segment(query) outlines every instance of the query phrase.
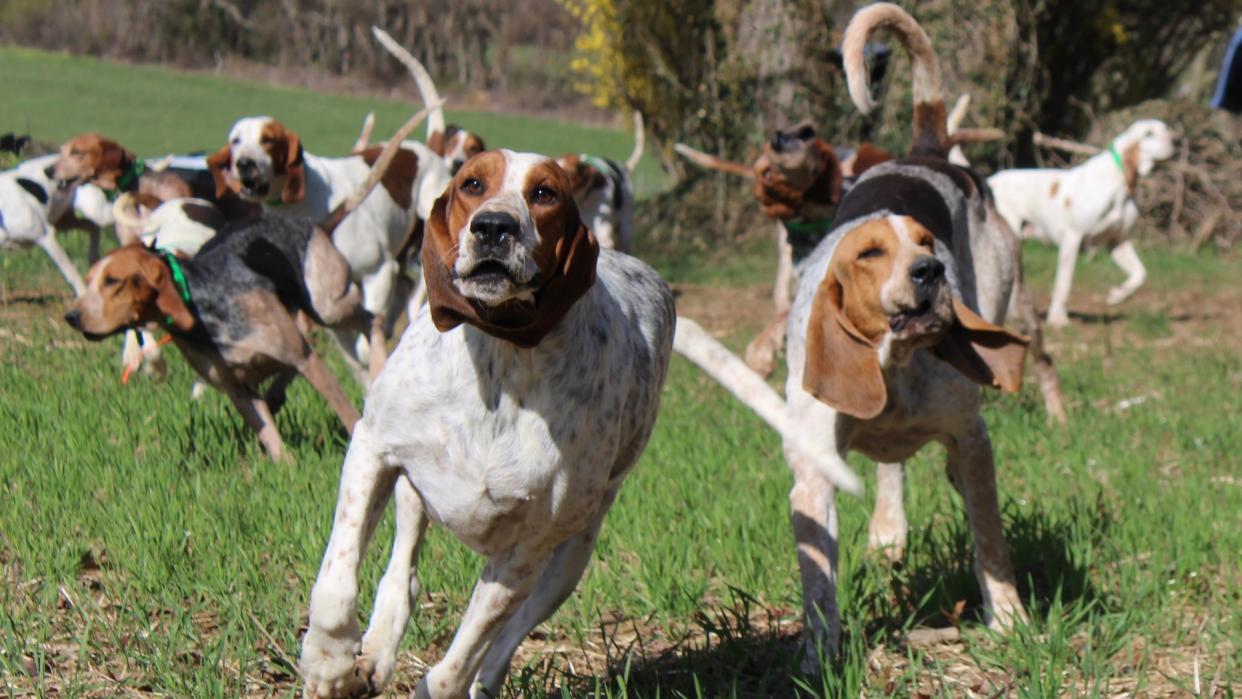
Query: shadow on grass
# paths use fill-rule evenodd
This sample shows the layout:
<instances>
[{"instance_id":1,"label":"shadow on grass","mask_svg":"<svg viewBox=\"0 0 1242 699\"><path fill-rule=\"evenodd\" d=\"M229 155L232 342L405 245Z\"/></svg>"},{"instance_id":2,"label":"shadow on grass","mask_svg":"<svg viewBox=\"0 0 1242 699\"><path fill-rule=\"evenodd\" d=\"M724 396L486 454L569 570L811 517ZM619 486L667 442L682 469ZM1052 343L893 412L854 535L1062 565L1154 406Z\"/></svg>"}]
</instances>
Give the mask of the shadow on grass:
<instances>
[{"instance_id":1,"label":"shadow on grass","mask_svg":"<svg viewBox=\"0 0 1242 699\"><path fill-rule=\"evenodd\" d=\"M692 628L677 642L654 641L658 632L638 630L622 639L617 627L605 630L608 672L602 677L554 674L529 668L513 681L520 695L541 694L581 697L781 697L858 696L866 681L868 653L879 643L904 651L906 632L915 627L941 627L983 623L982 599L973 571L972 544L964 513L959 509L950 516L935 516L933 526L913 528L906 563L888 564L859 552L860 562L842 573L843 650L824 677L805 677L798 668L802 655L801 623L796 612L771 609L742 590L731 589L729 602L707 607L695 615ZM1102 498L1093 501L1076 499L1059 519L1037 507L1011 508L1005 513L1006 531L1021 596L1033 617L1045 616L1055 605L1085 607L1100 600L1089 576L1089 550L1107 537L1113 518Z\"/></svg>"}]
</instances>

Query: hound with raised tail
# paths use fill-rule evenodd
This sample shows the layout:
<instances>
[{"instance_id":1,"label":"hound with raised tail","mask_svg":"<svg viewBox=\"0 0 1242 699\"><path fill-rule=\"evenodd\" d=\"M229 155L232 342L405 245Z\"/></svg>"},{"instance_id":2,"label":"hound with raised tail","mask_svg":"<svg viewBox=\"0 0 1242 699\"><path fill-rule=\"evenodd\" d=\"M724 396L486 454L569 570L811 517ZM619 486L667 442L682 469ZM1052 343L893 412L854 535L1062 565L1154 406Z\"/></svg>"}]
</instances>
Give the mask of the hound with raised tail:
<instances>
[{"instance_id":1,"label":"hound with raised tail","mask_svg":"<svg viewBox=\"0 0 1242 699\"><path fill-rule=\"evenodd\" d=\"M1025 617L1008 554L999 507L992 449L980 410L979 385L1015 392L1020 387L1026 340L1000 327L1017 277L1017 241L994 213L985 183L978 175L945 160L950 147L939 67L927 34L908 13L886 2L860 9L845 31L843 53L851 98L864 114L872 108L862 51L876 29L890 29L912 56L915 131L911 156L868 169L838 206L832 232L806 259L789 319L787 401L806 434L843 457L853 449L878 461L877 505L869 529L869 546L902 554L907 526L902 500L903 462L933 440L946 446L948 475L963 499L975 544L975 566L989 623L1001 628ZM841 617L837 604L838 528L834 484L788 443L785 452L796 481L789 497L804 593L806 669L818 668L818 649L836 652Z\"/></svg>"},{"instance_id":2,"label":"hound with raised tail","mask_svg":"<svg viewBox=\"0 0 1242 699\"><path fill-rule=\"evenodd\" d=\"M1146 271L1129 237L1139 213L1135 197L1139 177L1149 174L1157 162L1172 157L1174 150L1173 139L1166 124L1158 119L1138 120L1111 142L1107 150L1068 170L1048 169L1018 169L999 172L988 178L999 213L1017 234L1059 246L1057 264L1047 319L1049 325L1063 326L1069 323L1067 304L1078 254L1084 245L1103 243L1109 247L1112 260L1128 275L1124 282L1110 290L1107 299L1109 305L1119 304L1134 294L1145 281Z\"/></svg>"},{"instance_id":3,"label":"hound with raised tail","mask_svg":"<svg viewBox=\"0 0 1242 699\"><path fill-rule=\"evenodd\" d=\"M379 373L386 353L386 342L406 301L410 286L403 276L398 255L412 234L418 221L429 216L432 204L450 178L442 159L417 142L404 142L377 188L337 230L332 240L348 262L353 280L362 287L363 305L373 319L372 327L361 336L342 330L334 331L352 370L365 383ZM247 200L262 203L267 210L319 220L325 217L363 184L382 149L378 146L343 158L324 158L305 151L297 134L269 116L240 118L231 128L227 144L207 159L220 196L231 190Z\"/></svg>"},{"instance_id":4,"label":"hound with raised tail","mask_svg":"<svg viewBox=\"0 0 1242 699\"><path fill-rule=\"evenodd\" d=\"M381 154L362 186L317 224L302 218L269 216L232 224L206 243L192 259L136 244L119 247L94 265L88 275L88 288L64 316L67 323L93 341L130 329L163 327L200 377L226 394L274 460L284 460L287 453L273 418L284 402L286 386L299 374L306 378L331 406L347 430L351 430L359 416L300 328L295 316L301 313L325 327L368 325L346 260L332 244L332 233L378 182L399 149L397 140ZM402 129L407 133L426 115L420 111ZM272 384L262 393L259 387L270 377Z\"/></svg>"},{"instance_id":5,"label":"hound with raised tail","mask_svg":"<svg viewBox=\"0 0 1242 699\"><path fill-rule=\"evenodd\" d=\"M632 116L635 133L635 144L624 166L610 159L588 154L572 154L559 157L557 162L570 176L575 200L583 218L589 224L603 247L629 253L633 242L633 216L635 200L631 176L642 156L645 141L643 120L640 112L634 111Z\"/></svg>"}]
</instances>

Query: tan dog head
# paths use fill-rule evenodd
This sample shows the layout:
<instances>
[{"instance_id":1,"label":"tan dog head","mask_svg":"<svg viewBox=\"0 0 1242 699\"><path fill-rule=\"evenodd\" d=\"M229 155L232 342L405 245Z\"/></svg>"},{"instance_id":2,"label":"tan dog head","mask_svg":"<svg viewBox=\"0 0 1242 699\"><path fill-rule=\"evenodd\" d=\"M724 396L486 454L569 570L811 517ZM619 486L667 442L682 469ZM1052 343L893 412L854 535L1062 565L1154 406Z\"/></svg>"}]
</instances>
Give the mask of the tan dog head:
<instances>
[{"instance_id":1,"label":"tan dog head","mask_svg":"<svg viewBox=\"0 0 1242 699\"><path fill-rule=\"evenodd\" d=\"M1167 125L1162 121L1154 119L1142 119L1136 121L1114 140L1113 147L1121 153L1128 182L1132 189L1138 176L1145 176L1151 173L1157 162L1171 158L1174 153L1174 139Z\"/></svg>"},{"instance_id":2,"label":"tan dog head","mask_svg":"<svg viewBox=\"0 0 1242 699\"><path fill-rule=\"evenodd\" d=\"M105 190L114 190L118 188L118 180L134 164L135 156L116 142L93 132L74 137L61 146L60 156L53 169L53 177L62 190L81 182L89 182Z\"/></svg>"},{"instance_id":3,"label":"tan dog head","mask_svg":"<svg viewBox=\"0 0 1242 699\"><path fill-rule=\"evenodd\" d=\"M236 122L230 131L228 144L207 159L207 164L215 179L218 197L223 197L230 190L247 200L259 202L272 200L276 191L280 193L279 200L284 203L295 203L304 199L306 185L304 156L299 137L270 116L242 118Z\"/></svg>"},{"instance_id":4,"label":"tan dog head","mask_svg":"<svg viewBox=\"0 0 1242 699\"><path fill-rule=\"evenodd\" d=\"M767 215L775 218L786 219L804 215L803 209L809 204L821 207L834 207L840 198L842 179L841 167L833 150L825 141L816 137L814 126L807 120L787 130L776 129L753 167L755 181L753 193Z\"/></svg>"},{"instance_id":5,"label":"tan dog head","mask_svg":"<svg viewBox=\"0 0 1242 699\"><path fill-rule=\"evenodd\" d=\"M86 278L87 289L74 303L65 315L66 322L90 340L99 340L124 330L156 322L187 332L193 328L196 321L178 293L170 270L160 255L140 245L128 245L111 252L93 265Z\"/></svg>"},{"instance_id":6,"label":"tan dog head","mask_svg":"<svg viewBox=\"0 0 1242 699\"><path fill-rule=\"evenodd\" d=\"M581 155L571 154L556 159L556 163L565 171L569 178L571 190L574 197L579 200L587 195L591 190L603 187L606 183L606 175L588 162Z\"/></svg>"},{"instance_id":7,"label":"tan dog head","mask_svg":"<svg viewBox=\"0 0 1242 699\"><path fill-rule=\"evenodd\" d=\"M986 322L955 297L945 276L945 265L934 256L934 235L912 218L892 215L863 223L847 233L836 246L826 274L817 291L807 332L807 356L803 384L808 392L839 411L866 420L881 413L888 401L883 370L906 363L917 349L927 348L977 383L1015 392L1020 386L1026 340Z\"/></svg>"},{"instance_id":8,"label":"tan dog head","mask_svg":"<svg viewBox=\"0 0 1242 699\"><path fill-rule=\"evenodd\" d=\"M427 146L438 155L443 157L452 174L456 174L463 164L472 157L486 150L486 146L479 136L454 124L448 124L443 132L438 131L430 136L427 141Z\"/></svg>"}]
</instances>

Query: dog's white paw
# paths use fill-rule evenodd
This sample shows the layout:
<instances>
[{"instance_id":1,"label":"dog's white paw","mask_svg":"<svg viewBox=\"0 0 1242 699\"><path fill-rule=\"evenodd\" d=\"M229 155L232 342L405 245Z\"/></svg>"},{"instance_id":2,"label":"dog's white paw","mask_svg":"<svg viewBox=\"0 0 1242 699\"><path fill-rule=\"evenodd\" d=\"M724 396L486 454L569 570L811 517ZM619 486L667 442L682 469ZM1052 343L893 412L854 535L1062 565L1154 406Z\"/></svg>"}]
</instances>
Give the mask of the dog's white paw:
<instances>
[{"instance_id":1,"label":"dog's white paw","mask_svg":"<svg viewBox=\"0 0 1242 699\"><path fill-rule=\"evenodd\" d=\"M374 696L380 689L371 682L375 666L365 658L357 656L360 646L360 640L337 638L313 628L304 637L299 667L303 680L303 696L309 699L339 699Z\"/></svg>"},{"instance_id":2,"label":"dog's white paw","mask_svg":"<svg viewBox=\"0 0 1242 699\"><path fill-rule=\"evenodd\" d=\"M1070 324L1068 312L1062 309L1058 311L1050 311L1044 324L1049 327L1065 327Z\"/></svg>"},{"instance_id":3,"label":"dog's white paw","mask_svg":"<svg viewBox=\"0 0 1242 699\"><path fill-rule=\"evenodd\" d=\"M1121 287L1115 287L1109 291L1107 298L1107 304L1111 306L1120 304L1132 296L1134 292L1132 290Z\"/></svg>"}]
</instances>

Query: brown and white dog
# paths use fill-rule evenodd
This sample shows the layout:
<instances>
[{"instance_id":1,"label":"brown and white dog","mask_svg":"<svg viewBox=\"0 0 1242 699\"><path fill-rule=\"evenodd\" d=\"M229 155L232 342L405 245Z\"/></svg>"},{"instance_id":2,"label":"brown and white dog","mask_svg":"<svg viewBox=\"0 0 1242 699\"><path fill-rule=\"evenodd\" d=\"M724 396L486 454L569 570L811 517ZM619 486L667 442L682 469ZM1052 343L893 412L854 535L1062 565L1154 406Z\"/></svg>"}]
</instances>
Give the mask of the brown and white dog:
<instances>
[{"instance_id":1,"label":"brown and white dog","mask_svg":"<svg viewBox=\"0 0 1242 699\"><path fill-rule=\"evenodd\" d=\"M878 462L877 500L868 543L899 557L904 549L907 526L902 499L903 462L934 440L946 446L948 477L962 496L975 545L975 566L988 623L1001 629L1025 618L1003 534L992 449L980 410L980 385L1014 392L1020 387L1026 340L1001 328L1018 276L1018 242L995 210L983 178L946 160L950 146L938 63L927 34L909 14L893 4L881 3L859 10L844 33L843 52L851 97L864 114L872 108L862 50L877 28L894 32L910 54L914 73L914 136L911 156L869 168L839 204L831 233L805 261L788 324L787 402L808 435L843 458L851 451L860 451ZM841 628L837 603L838 527L834 485L792 445L786 444L786 456L796 479L790 498L804 597L806 669L818 668L818 647L834 653Z\"/></svg>"},{"instance_id":2,"label":"brown and white dog","mask_svg":"<svg viewBox=\"0 0 1242 699\"><path fill-rule=\"evenodd\" d=\"M774 316L765 329L748 345L745 355L747 365L766 377L774 371L777 356L784 344L786 321L796 285L798 265L825 236L831 226L836 206L847 187L868 169L894 156L866 141L853 150L842 149L842 154L817 135L811 121L804 121L788 129L775 129L752 166L722 160L679 143L674 146L676 151L701 166L753 179L752 193L765 214L777 221L777 273L773 291Z\"/></svg>"},{"instance_id":3,"label":"brown and white dog","mask_svg":"<svg viewBox=\"0 0 1242 699\"><path fill-rule=\"evenodd\" d=\"M644 134L641 113L636 110L633 114L635 133L635 145L624 166L610 159L588 154L572 154L559 157L557 162L570 176L575 200L583 218L590 226L601 246L629 253L632 247L633 229L632 221L635 203L631 175L641 158L644 147Z\"/></svg>"},{"instance_id":4,"label":"brown and white dog","mask_svg":"<svg viewBox=\"0 0 1242 699\"><path fill-rule=\"evenodd\" d=\"M75 136L60 147L60 158L53 169L53 176L63 189L81 182L94 184L112 196L124 192L138 192L162 201L195 196L188 184L174 174L147 170L143 161L117 142L98 133L92 132Z\"/></svg>"},{"instance_id":5,"label":"brown and white dog","mask_svg":"<svg viewBox=\"0 0 1242 699\"><path fill-rule=\"evenodd\" d=\"M364 308L372 315L374 324L367 336L357 337L343 330L335 333L356 376L366 384L363 367L368 365L370 379L379 373L384 353L371 350L376 343L383 348L405 303L411 286L403 275L399 255L420 220L426 219L436 198L451 178L442 158L420 143L405 141L378 186L337 230L332 240L349 263L353 279L362 287ZM231 128L227 144L207 159L220 195L230 190L249 201L261 203L267 210L321 220L362 185L382 148L376 147L342 158L323 158L305 150L297 134L269 116L240 118Z\"/></svg>"}]
</instances>

